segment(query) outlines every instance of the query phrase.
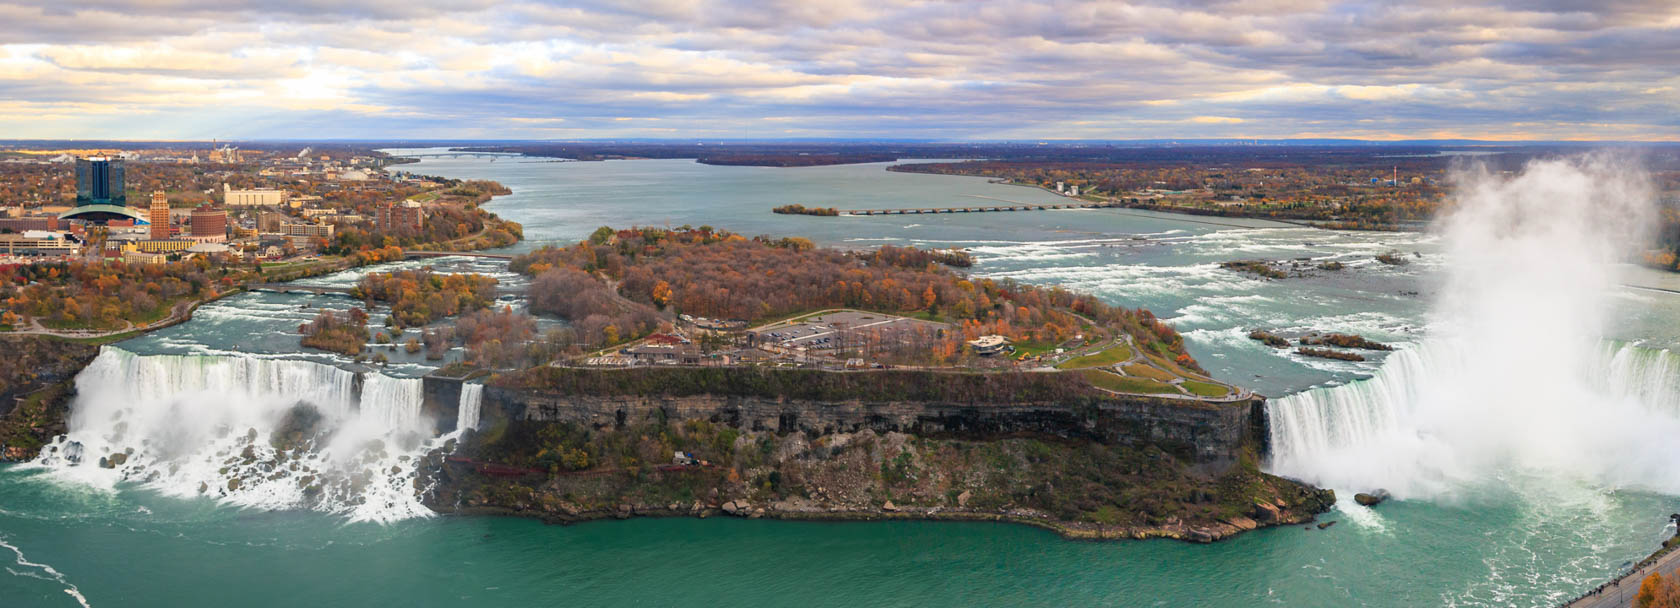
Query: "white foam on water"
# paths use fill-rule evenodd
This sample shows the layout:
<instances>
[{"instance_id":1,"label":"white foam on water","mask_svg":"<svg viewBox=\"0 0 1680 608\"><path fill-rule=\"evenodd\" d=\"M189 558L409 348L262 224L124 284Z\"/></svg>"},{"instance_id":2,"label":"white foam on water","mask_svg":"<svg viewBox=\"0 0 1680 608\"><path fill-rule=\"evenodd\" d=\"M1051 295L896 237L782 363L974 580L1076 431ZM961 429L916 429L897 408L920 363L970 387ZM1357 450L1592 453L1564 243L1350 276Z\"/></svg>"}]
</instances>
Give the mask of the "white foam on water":
<instances>
[{"instance_id":1,"label":"white foam on water","mask_svg":"<svg viewBox=\"0 0 1680 608\"><path fill-rule=\"evenodd\" d=\"M1438 227L1448 260L1440 293L1432 308L1428 334L1419 346L1389 356L1373 377L1338 387L1313 389L1270 404L1272 471L1330 487L1387 489L1400 498L1453 499L1473 488L1501 486L1514 477L1535 477L1604 488L1635 488L1680 495L1680 441L1680 362L1671 353L1603 341L1621 261L1642 242L1653 195L1645 174L1604 154L1531 163L1520 175L1505 177L1477 171L1462 175L1452 211Z\"/></svg>"},{"instance_id":2,"label":"white foam on water","mask_svg":"<svg viewBox=\"0 0 1680 608\"><path fill-rule=\"evenodd\" d=\"M414 483L417 461L441 441L431 436L433 425L421 415L422 386L419 378L399 378L372 372L360 374L317 362L252 356L140 355L108 346L76 379L78 395L72 406L68 432L44 448L36 463L49 469L55 478L98 488L113 488L131 482L174 497L210 497L235 506L263 509L309 509L343 515L353 521L385 522L431 515L416 497Z\"/></svg>"},{"instance_id":3,"label":"white foam on water","mask_svg":"<svg viewBox=\"0 0 1680 608\"><path fill-rule=\"evenodd\" d=\"M66 579L65 575L48 564L33 562L27 559L20 548L7 542L5 536L0 536L0 548L4 548L14 553L15 559L13 564L26 570L15 570L9 567L7 569L12 575L30 577L55 582L64 586L63 592L71 597L84 608L91 608L90 602L80 591L77 587Z\"/></svg>"}]
</instances>

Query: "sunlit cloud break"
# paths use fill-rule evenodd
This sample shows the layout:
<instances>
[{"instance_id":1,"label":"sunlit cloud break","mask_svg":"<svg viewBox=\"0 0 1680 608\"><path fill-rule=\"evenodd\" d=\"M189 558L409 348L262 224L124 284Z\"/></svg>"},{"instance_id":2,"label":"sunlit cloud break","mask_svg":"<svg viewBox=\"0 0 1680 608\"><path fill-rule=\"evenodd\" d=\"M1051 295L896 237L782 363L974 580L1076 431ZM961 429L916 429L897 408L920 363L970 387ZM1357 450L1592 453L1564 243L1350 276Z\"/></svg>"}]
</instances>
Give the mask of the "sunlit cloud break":
<instances>
[{"instance_id":1,"label":"sunlit cloud break","mask_svg":"<svg viewBox=\"0 0 1680 608\"><path fill-rule=\"evenodd\" d=\"M1150 2L843 0L675 0L546 2L438 1L97 0L0 2L0 127L13 138L610 138L614 137L1032 139L1261 138L1680 140L1680 5L1669 0L1364 2L1261 0Z\"/></svg>"}]
</instances>

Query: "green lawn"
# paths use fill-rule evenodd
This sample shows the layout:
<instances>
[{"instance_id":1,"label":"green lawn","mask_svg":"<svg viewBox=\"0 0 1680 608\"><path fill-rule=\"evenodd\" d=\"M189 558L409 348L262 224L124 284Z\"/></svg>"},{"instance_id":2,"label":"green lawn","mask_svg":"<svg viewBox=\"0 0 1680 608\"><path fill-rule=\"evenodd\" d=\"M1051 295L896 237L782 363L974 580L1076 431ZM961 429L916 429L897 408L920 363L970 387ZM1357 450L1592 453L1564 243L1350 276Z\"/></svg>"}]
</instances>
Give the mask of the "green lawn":
<instances>
[{"instance_id":1,"label":"green lawn","mask_svg":"<svg viewBox=\"0 0 1680 608\"><path fill-rule=\"evenodd\" d=\"M1079 371L1095 386L1116 392L1148 394L1179 394L1178 390L1170 385L1152 380L1127 377L1097 369L1085 369Z\"/></svg>"},{"instance_id":2,"label":"green lawn","mask_svg":"<svg viewBox=\"0 0 1680 608\"><path fill-rule=\"evenodd\" d=\"M1213 383L1190 380L1185 380L1180 385L1194 395L1205 397L1222 397L1228 395L1230 391L1228 387Z\"/></svg>"},{"instance_id":3,"label":"green lawn","mask_svg":"<svg viewBox=\"0 0 1680 608\"><path fill-rule=\"evenodd\" d=\"M1132 349L1123 343L1112 348L1100 352L1071 359L1056 366L1059 369L1072 369L1102 367L1109 366L1132 358Z\"/></svg>"},{"instance_id":4,"label":"green lawn","mask_svg":"<svg viewBox=\"0 0 1680 608\"><path fill-rule=\"evenodd\" d=\"M1169 382L1176 377L1168 372L1140 362L1124 366L1123 371L1128 375L1151 379L1163 382Z\"/></svg>"}]
</instances>

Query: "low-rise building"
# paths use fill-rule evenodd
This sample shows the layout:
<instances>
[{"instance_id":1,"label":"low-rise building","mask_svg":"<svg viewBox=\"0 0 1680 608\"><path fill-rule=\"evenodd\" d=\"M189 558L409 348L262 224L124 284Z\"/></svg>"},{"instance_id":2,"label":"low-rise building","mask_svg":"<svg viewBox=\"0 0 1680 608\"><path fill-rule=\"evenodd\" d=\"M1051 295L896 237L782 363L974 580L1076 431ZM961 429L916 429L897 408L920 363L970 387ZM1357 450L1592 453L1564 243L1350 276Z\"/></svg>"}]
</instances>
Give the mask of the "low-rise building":
<instances>
[{"instance_id":1,"label":"low-rise building","mask_svg":"<svg viewBox=\"0 0 1680 608\"><path fill-rule=\"evenodd\" d=\"M317 237L331 239L334 233L334 226L330 224L288 223L281 224L280 234L293 237Z\"/></svg>"},{"instance_id":2,"label":"low-rise building","mask_svg":"<svg viewBox=\"0 0 1680 608\"><path fill-rule=\"evenodd\" d=\"M967 341L967 344L978 354L984 356L994 355L1004 351L1008 346L1008 339L1003 336L995 334L982 336L974 340Z\"/></svg>"},{"instance_id":3,"label":"low-rise building","mask_svg":"<svg viewBox=\"0 0 1680 608\"><path fill-rule=\"evenodd\" d=\"M192 240L183 240L171 239L169 240L150 240L136 241L132 243L136 250L148 253L172 253L184 251L195 244Z\"/></svg>"},{"instance_id":4,"label":"low-rise building","mask_svg":"<svg viewBox=\"0 0 1680 608\"><path fill-rule=\"evenodd\" d=\"M421 204L414 201L405 201L398 204L385 204L378 207L376 211L375 222L380 229L388 231L397 230L419 230L422 226L424 218L424 212Z\"/></svg>"},{"instance_id":5,"label":"low-rise building","mask_svg":"<svg viewBox=\"0 0 1680 608\"><path fill-rule=\"evenodd\" d=\"M659 344L646 343L634 346L624 350L623 354L628 355L633 361L643 364L675 364L698 365L701 359L699 347L691 343Z\"/></svg>"},{"instance_id":6,"label":"low-rise building","mask_svg":"<svg viewBox=\"0 0 1680 608\"><path fill-rule=\"evenodd\" d=\"M0 254L12 257L34 258L47 257L64 257L80 255L81 249L80 244L70 240L62 233L31 230L21 234L13 233L0 234Z\"/></svg>"},{"instance_id":7,"label":"low-rise building","mask_svg":"<svg viewBox=\"0 0 1680 608\"><path fill-rule=\"evenodd\" d=\"M224 183L224 205L231 208L250 207L272 207L286 204L288 196L287 191L276 189L251 189L235 190Z\"/></svg>"},{"instance_id":8,"label":"low-rise building","mask_svg":"<svg viewBox=\"0 0 1680 608\"><path fill-rule=\"evenodd\" d=\"M163 253L148 253L135 250L133 251L122 251L122 260L129 263L146 264L162 264L167 262L167 255Z\"/></svg>"}]
</instances>

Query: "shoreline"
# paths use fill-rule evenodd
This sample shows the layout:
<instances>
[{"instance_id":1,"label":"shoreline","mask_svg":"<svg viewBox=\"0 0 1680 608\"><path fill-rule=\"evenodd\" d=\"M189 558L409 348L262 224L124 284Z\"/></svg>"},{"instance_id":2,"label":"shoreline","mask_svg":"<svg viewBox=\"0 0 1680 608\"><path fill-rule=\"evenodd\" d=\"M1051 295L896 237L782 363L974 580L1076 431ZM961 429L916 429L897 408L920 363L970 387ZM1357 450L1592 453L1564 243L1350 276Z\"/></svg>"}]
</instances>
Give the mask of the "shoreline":
<instances>
[{"instance_id":1,"label":"shoreline","mask_svg":"<svg viewBox=\"0 0 1680 608\"><path fill-rule=\"evenodd\" d=\"M1558 604L1559 608L1602 608L1608 606L1625 606L1637 593L1645 578L1654 573L1666 573L1664 577L1672 577L1680 573L1680 542L1680 526L1673 535L1664 541L1657 550L1621 571L1609 580L1570 599ZM1680 524L1680 516L1670 515L1671 523Z\"/></svg>"},{"instance_id":2,"label":"shoreline","mask_svg":"<svg viewBox=\"0 0 1680 608\"><path fill-rule=\"evenodd\" d=\"M1112 208L1119 208L1204 217L1218 217L1269 221L1317 229L1360 232L1420 232L1420 229L1393 223L1366 225L1342 225L1336 220L1320 220L1308 218L1272 216L1241 212L1145 203L1126 203L1124 198L1109 198L1102 201L1092 201L1088 199L1072 197L1037 184L1021 183L1009 179L980 175L933 173L901 168L910 166L916 163L909 163L889 166L885 170L889 171L930 175L951 175L984 178L988 179L989 183L1031 188L1073 200L1105 204Z\"/></svg>"},{"instance_id":3,"label":"shoreline","mask_svg":"<svg viewBox=\"0 0 1680 608\"><path fill-rule=\"evenodd\" d=\"M452 511L442 511L428 505L436 515L447 517L505 517L537 520L549 525L569 525L635 518L685 518L704 519L715 517L833 523L897 521L989 523L1027 526L1054 532L1061 540L1096 542L1161 539L1200 544L1207 544L1230 539L1249 531L1312 523L1319 514L1284 511L1276 521L1263 523L1244 517L1210 526L1177 525L1150 527L1108 526L1098 523L1072 522L1059 520L1030 509L991 511L912 507L889 510L792 509L771 504L753 505L744 501L728 501L721 504L697 502L693 504L643 505L621 504L616 508L536 510L493 506L462 507Z\"/></svg>"}]
</instances>

